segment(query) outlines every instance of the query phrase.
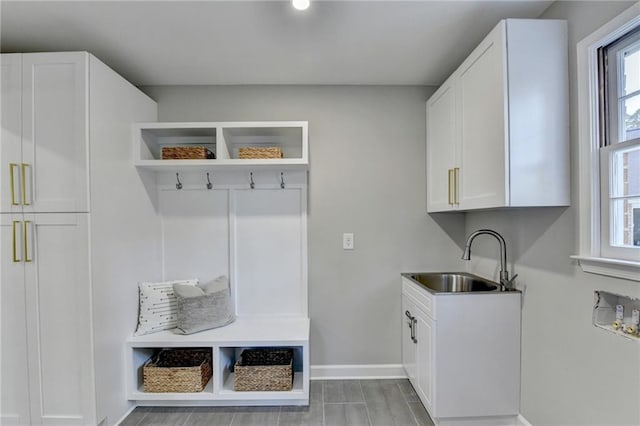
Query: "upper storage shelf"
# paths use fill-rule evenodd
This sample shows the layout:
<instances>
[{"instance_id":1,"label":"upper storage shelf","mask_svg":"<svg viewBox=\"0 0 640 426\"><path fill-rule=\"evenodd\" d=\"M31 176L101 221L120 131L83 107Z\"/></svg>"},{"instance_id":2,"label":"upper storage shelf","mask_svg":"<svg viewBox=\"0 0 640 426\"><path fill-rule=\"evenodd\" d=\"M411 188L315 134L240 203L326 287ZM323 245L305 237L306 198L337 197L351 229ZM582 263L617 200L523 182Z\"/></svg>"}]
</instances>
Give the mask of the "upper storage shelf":
<instances>
[{"instance_id":1,"label":"upper storage shelf","mask_svg":"<svg viewBox=\"0 0 640 426\"><path fill-rule=\"evenodd\" d=\"M244 167L257 168L276 168L280 170L306 170L308 166L308 121L295 121L277 122L200 122L180 123L170 122L136 123L134 127L133 141L134 145L134 163L135 167L157 170L194 170L203 169L210 170L222 168L233 169ZM162 147L187 147L202 146L215 154L215 159L162 159ZM274 159L239 159L239 149L246 147L279 147L282 151L283 157Z\"/></svg>"}]
</instances>

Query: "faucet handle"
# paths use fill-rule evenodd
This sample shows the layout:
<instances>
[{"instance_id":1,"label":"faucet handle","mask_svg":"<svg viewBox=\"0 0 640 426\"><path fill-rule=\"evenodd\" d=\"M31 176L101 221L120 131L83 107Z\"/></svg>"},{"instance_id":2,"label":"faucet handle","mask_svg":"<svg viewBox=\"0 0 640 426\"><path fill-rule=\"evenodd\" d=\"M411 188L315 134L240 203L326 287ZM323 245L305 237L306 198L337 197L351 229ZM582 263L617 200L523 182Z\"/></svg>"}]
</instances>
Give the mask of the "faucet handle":
<instances>
[{"instance_id":1,"label":"faucet handle","mask_svg":"<svg viewBox=\"0 0 640 426\"><path fill-rule=\"evenodd\" d=\"M507 279L501 280L501 283L505 291L507 290L514 289L515 287L515 280L518 276L518 274L515 274L514 276L509 279Z\"/></svg>"}]
</instances>

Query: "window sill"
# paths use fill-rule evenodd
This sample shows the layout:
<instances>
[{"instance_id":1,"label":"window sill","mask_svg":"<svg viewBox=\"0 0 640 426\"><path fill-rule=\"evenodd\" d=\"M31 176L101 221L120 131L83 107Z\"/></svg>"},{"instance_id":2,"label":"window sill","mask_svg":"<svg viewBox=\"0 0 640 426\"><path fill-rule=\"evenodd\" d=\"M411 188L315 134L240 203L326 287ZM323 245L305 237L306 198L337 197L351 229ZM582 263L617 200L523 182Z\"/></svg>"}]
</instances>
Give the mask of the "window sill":
<instances>
[{"instance_id":1,"label":"window sill","mask_svg":"<svg viewBox=\"0 0 640 426\"><path fill-rule=\"evenodd\" d=\"M634 281L640 281L640 262L622 260L606 258L574 255L569 257L578 261L583 271L586 272Z\"/></svg>"}]
</instances>

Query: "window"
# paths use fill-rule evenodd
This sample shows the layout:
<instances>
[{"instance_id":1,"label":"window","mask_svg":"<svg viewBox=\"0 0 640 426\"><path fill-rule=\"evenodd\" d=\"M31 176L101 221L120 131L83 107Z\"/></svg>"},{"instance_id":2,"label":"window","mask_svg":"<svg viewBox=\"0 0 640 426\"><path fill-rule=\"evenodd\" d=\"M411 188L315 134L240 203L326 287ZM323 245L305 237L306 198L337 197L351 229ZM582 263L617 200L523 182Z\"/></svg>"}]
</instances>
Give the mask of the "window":
<instances>
[{"instance_id":1,"label":"window","mask_svg":"<svg viewBox=\"0 0 640 426\"><path fill-rule=\"evenodd\" d=\"M603 257L634 260L640 260L640 29L636 29L598 50L598 64L600 88L599 92L600 140L600 209L601 253Z\"/></svg>"},{"instance_id":2,"label":"window","mask_svg":"<svg viewBox=\"0 0 640 426\"><path fill-rule=\"evenodd\" d=\"M640 282L640 1L577 44L577 68L579 175L579 254L572 257L578 260L584 271L633 280Z\"/></svg>"}]
</instances>

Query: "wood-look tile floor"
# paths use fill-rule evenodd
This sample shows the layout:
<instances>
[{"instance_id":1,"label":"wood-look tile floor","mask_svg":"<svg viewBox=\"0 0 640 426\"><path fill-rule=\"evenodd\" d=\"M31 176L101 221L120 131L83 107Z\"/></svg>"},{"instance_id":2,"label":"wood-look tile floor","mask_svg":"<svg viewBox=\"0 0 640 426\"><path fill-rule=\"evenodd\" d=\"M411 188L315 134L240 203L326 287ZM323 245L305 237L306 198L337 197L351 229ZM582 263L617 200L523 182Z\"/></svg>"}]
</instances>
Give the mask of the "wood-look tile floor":
<instances>
[{"instance_id":1,"label":"wood-look tile floor","mask_svg":"<svg viewBox=\"0 0 640 426\"><path fill-rule=\"evenodd\" d=\"M310 381L310 404L306 407L287 406L265 407L137 407L119 426L250 426L358 426L362 425L381 426L434 426L432 421L408 380L404 379L390 380L352 380Z\"/></svg>"}]
</instances>

